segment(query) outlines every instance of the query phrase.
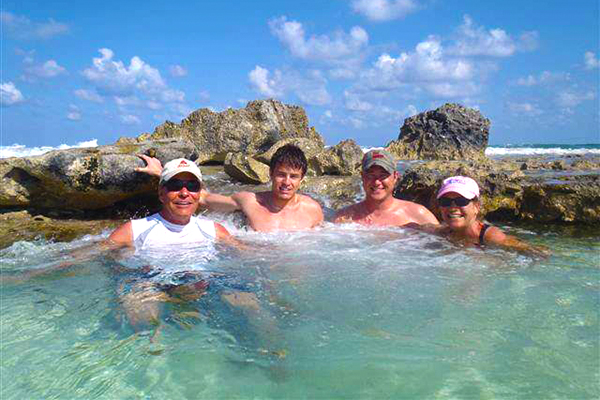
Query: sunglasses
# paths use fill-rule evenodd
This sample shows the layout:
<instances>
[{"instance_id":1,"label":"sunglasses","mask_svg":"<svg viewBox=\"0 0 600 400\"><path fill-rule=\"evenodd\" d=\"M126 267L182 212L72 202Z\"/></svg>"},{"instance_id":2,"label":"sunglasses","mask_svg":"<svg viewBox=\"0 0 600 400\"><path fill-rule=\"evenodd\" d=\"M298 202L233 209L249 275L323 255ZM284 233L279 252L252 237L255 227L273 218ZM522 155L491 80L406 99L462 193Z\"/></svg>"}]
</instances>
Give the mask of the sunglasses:
<instances>
[{"instance_id":1,"label":"sunglasses","mask_svg":"<svg viewBox=\"0 0 600 400\"><path fill-rule=\"evenodd\" d=\"M451 198L446 197L442 197L438 199L438 202L441 207L451 207L453 204L458 207L465 207L474 199L468 199L463 197Z\"/></svg>"},{"instance_id":2,"label":"sunglasses","mask_svg":"<svg viewBox=\"0 0 600 400\"><path fill-rule=\"evenodd\" d=\"M182 180L174 178L168 180L164 185L169 192L176 192L180 191L184 187L190 192L199 192L201 187L201 183L196 180Z\"/></svg>"}]
</instances>

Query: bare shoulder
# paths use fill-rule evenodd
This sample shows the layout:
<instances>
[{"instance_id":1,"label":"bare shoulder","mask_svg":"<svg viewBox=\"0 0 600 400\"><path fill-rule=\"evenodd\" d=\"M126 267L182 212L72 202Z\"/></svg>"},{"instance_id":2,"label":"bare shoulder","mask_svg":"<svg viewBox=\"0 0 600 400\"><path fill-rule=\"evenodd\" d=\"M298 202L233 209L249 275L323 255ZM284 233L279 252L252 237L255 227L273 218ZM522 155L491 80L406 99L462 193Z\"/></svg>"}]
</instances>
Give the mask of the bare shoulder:
<instances>
[{"instance_id":1,"label":"bare shoulder","mask_svg":"<svg viewBox=\"0 0 600 400\"><path fill-rule=\"evenodd\" d=\"M305 206L316 210L316 209L320 210L321 209L321 205L315 200L311 197L307 195L302 194L298 194L298 195L303 206Z\"/></svg>"},{"instance_id":2,"label":"bare shoulder","mask_svg":"<svg viewBox=\"0 0 600 400\"><path fill-rule=\"evenodd\" d=\"M230 234L224 226L219 223L215 222L214 223L216 233L216 237L219 239L223 239L228 237L231 235Z\"/></svg>"},{"instance_id":3,"label":"bare shoulder","mask_svg":"<svg viewBox=\"0 0 600 400\"><path fill-rule=\"evenodd\" d=\"M300 195L300 201L302 205L303 212L309 215L312 219L312 225L313 227L321 224L324 219L323 211L321 205L314 199L307 195Z\"/></svg>"},{"instance_id":4,"label":"bare shoulder","mask_svg":"<svg viewBox=\"0 0 600 400\"><path fill-rule=\"evenodd\" d=\"M404 200L396 199L398 208L405 212L409 218L420 224L429 224L438 225L439 222L433 213L423 205L413 202Z\"/></svg>"},{"instance_id":5,"label":"bare shoulder","mask_svg":"<svg viewBox=\"0 0 600 400\"><path fill-rule=\"evenodd\" d=\"M234 194L231 196L237 203L242 204L247 204L251 202L256 202L257 200L257 196L262 195L262 193L257 193L246 191L242 191L244 192L238 192Z\"/></svg>"},{"instance_id":6,"label":"bare shoulder","mask_svg":"<svg viewBox=\"0 0 600 400\"><path fill-rule=\"evenodd\" d=\"M133 246L133 234L132 225L131 221L129 221L115 229L111 234L108 239L109 243L121 246Z\"/></svg>"},{"instance_id":7,"label":"bare shoulder","mask_svg":"<svg viewBox=\"0 0 600 400\"><path fill-rule=\"evenodd\" d=\"M497 244L502 244L506 241L508 236L500 229L494 226L490 226L486 231L484 237L486 242ZM511 237L515 239L513 240L519 240L515 238L517 237Z\"/></svg>"}]
</instances>

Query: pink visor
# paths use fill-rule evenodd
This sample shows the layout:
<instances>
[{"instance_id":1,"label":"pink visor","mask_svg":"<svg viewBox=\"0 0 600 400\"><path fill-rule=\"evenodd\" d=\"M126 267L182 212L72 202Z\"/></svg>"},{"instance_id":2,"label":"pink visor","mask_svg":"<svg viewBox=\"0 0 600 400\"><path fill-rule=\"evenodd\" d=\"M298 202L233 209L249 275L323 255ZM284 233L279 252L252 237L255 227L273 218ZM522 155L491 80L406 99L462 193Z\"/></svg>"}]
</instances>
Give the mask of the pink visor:
<instances>
[{"instance_id":1,"label":"pink visor","mask_svg":"<svg viewBox=\"0 0 600 400\"><path fill-rule=\"evenodd\" d=\"M444 180L440 189L437 194L438 199L447 193L452 192L458 193L462 196L467 199L472 199L480 195L478 184L472 179L468 177L460 176L454 176Z\"/></svg>"}]
</instances>

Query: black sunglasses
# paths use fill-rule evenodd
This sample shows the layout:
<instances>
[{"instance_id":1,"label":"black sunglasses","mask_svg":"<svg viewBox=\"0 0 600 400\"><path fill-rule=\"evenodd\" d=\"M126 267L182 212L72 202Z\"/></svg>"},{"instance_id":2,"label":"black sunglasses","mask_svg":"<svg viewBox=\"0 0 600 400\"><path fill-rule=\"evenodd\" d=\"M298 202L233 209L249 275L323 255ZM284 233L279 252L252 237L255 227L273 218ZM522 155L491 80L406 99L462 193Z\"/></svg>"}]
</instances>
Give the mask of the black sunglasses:
<instances>
[{"instance_id":1,"label":"black sunglasses","mask_svg":"<svg viewBox=\"0 0 600 400\"><path fill-rule=\"evenodd\" d=\"M438 199L438 202L441 207L449 207L453 204L458 207L465 207L474 199L468 199L463 197L451 198L446 197L442 197Z\"/></svg>"},{"instance_id":2,"label":"black sunglasses","mask_svg":"<svg viewBox=\"0 0 600 400\"><path fill-rule=\"evenodd\" d=\"M190 192L194 192L194 193L199 191L201 187L201 183L196 180L182 180L174 178L168 180L164 185L168 191L173 192L178 192L184 187Z\"/></svg>"}]
</instances>

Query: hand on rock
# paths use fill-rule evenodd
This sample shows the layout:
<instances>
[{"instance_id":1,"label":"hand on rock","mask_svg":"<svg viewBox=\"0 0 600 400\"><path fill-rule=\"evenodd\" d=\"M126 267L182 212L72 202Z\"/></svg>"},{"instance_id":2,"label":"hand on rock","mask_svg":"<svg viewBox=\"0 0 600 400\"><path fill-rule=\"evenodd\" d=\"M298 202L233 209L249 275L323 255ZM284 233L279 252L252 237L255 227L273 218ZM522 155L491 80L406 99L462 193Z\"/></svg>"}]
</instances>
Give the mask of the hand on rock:
<instances>
[{"instance_id":1,"label":"hand on rock","mask_svg":"<svg viewBox=\"0 0 600 400\"><path fill-rule=\"evenodd\" d=\"M142 154L137 155L146 163L146 167L136 167L134 171L145 173L149 175L159 177L163 169L161 162L156 158L147 156L147 155Z\"/></svg>"}]
</instances>

